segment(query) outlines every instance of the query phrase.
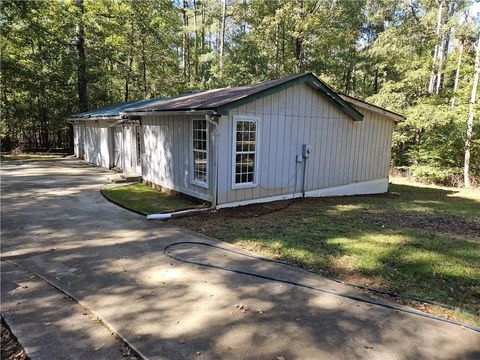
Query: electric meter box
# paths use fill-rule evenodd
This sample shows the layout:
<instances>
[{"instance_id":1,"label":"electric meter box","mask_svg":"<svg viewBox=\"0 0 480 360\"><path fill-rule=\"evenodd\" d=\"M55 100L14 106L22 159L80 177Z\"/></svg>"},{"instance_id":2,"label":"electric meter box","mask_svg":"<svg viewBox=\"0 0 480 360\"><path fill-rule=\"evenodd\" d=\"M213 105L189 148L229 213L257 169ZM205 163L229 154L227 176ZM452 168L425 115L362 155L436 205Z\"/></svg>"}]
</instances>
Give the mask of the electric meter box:
<instances>
[{"instance_id":1,"label":"electric meter box","mask_svg":"<svg viewBox=\"0 0 480 360\"><path fill-rule=\"evenodd\" d=\"M305 158L309 157L312 151L312 149L311 145L305 144L303 144L302 151L302 156Z\"/></svg>"}]
</instances>

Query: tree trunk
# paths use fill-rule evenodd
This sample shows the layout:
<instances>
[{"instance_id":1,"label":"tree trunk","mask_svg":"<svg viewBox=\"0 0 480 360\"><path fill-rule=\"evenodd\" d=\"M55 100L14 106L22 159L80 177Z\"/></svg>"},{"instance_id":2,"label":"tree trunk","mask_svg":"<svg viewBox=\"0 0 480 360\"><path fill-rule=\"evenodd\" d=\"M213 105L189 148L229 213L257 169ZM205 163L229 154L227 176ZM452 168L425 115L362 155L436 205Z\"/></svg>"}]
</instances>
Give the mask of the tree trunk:
<instances>
[{"instance_id":1,"label":"tree trunk","mask_svg":"<svg viewBox=\"0 0 480 360\"><path fill-rule=\"evenodd\" d=\"M435 94L439 94L441 89L442 81L442 72L444 56L447 50L444 45L447 43L445 32L444 34L443 32L441 42L439 46L436 74L435 81L436 81L435 88Z\"/></svg>"},{"instance_id":2,"label":"tree trunk","mask_svg":"<svg viewBox=\"0 0 480 360\"><path fill-rule=\"evenodd\" d=\"M464 187L471 187L470 170L470 161L472 141L473 130L474 116L474 107L476 100L477 90L479 78L480 70L480 35L479 37L476 50L475 64L474 77L470 100L469 105L467 127L465 146L464 169Z\"/></svg>"},{"instance_id":3,"label":"tree trunk","mask_svg":"<svg viewBox=\"0 0 480 360\"><path fill-rule=\"evenodd\" d=\"M142 66L143 84L143 88L144 98L148 97L147 96L148 91L147 76L146 60L145 53L145 34L141 34L141 52Z\"/></svg>"},{"instance_id":4,"label":"tree trunk","mask_svg":"<svg viewBox=\"0 0 480 360\"><path fill-rule=\"evenodd\" d=\"M224 49L225 41L225 37L226 17L226 11L227 7L226 0L223 0L223 6L221 24L220 45L220 63L219 61L220 70L222 70L223 66Z\"/></svg>"},{"instance_id":5,"label":"tree trunk","mask_svg":"<svg viewBox=\"0 0 480 360\"><path fill-rule=\"evenodd\" d=\"M194 78L196 79L198 75L198 62L199 64L198 57L198 41L197 20L197 7L196 0L193 0L194 12Z\"/></svg>"},{"instance_id":6,"label":"tree trunk","mask_svg":"<svg viewBox=\"0 0 480 360\"><path fill-rule=\"evenodd\" d=\"M357 87L356 71L355 64L352 65L351 80L352 86L351 88L354 95Z\"/></svg>"},{"instance_id":7,"label":"tree trunk","mask_svg":"<svg viewBox=\"0 0 480 360\"><path fill-rule=\"evenodd\" d=\"M133 60L133 58L130 54L128 61L128 66L127 75L125 79L125 91L124 98L125 102L128 102L129 100L129 85L131 73L132 66Z\"/></svg>"},{"instance_id":8,"label":"tree trunk","mask_svg":"<svg viewBox=\"0 0 480 360\"><path fill-rule=\"evenodd\" d=\"M205 41L205 5L203 1L201 3L201 50L202 54L204 53Z\"/></svg>"},{"instance_id":9,"label":"tree trunk","mask_svg":"<svg viewBox=\"0 0 480 360\"><path fill-rule=\"evenodd\" d=\"M276 28L275 45L276 46L275 53L275 76L278 77L279 71L279 66L280 46L280 23L278 23Z\"/></svg>"},{"instance_id":10,"label":"tree trunk","mask_svg":"<svg viewBox=\"0 0 480 360\"><path fill-rule=\"evenodd\" d=\"M129 51L129 56L127 66L127 73L125 79L125 92L124 96L125 102L129 102L129 86L131 77L133 61L133 56L134 38L135 34L134 33L134 22L132 18L131 25L131 33Z\"/></svg>"},{"instance_id":11,"label":"tree trunk","mask_svg":"<svg viewBox=\"0 0 480 360\"><path fill-rule=\"evenodd\" d=\"M451 101L451 107L454 108L456 99L455 97L458 89L459 79L461 66L464 44L463 39L460 44L459 52L456 69L455 79L453 91L453 95Z\"/></svg>"},{"instance_id":12,"label":"tree trunk","mask_svg":"<svg viewBox=\"0 0 480 360\"><path fill-rule=\"evenodd\" d=\"M201 3L201 55L205 54L205 5L203 0ZM205 68L204 64L202 61L201 68L201 74L202 80L204 80Z\"/></svg>"},{"instance_id":13,"label":"tree trunk","mask_svg":"<svg viewBox=\"0 0 480 360\"><path fill-rule=\"evenodd\" d=\"M183 27L184 25L183 32L183 50L182 67L184 79L188 81L190 80L189 57L189 47L188 24L188 16L187 12L188 6L188 0L184 0L183 3Z\"/></svg>"},{"instance_id":14,"label":"tree trunk","mask_svg":"<svg viewBox=\"0 0 480 360\"><path fill-rule=\"evenodd\" d=\"M80 12L76 28L76 41L77 63L77 83L78 91L79 111L83 112L88 110L87 76L86 62L85 43L84 25L83 21L85 10L83 0L76 0L76 5ZM69 123L68 125L69 141L69 152L72 152L74 148L74 135L73 124Z\"/></svg>"},{"instance_id":15,"label":"tree trunk","mask_svg":"<svg viewBox=\"0 0 480 360\"><path fill-rule=\"evenodd\" d=\"M77 39L76 43L77 57L77 77L78 85L79 107L79 111L87 111L88 109L87 84L86 67L85 40L84 29L83 16L85 12L84 4L84 0L76 0L76 4L79 9L80 14L76 28L76 35Z\"/></svg>"},{"instance_id":16,"label":"tree trunk","mask_svg":"<svg viewBox=\"0 0 480 360\"><path fill-rule=\"evenodd\" d=\"M244 35L246 34L247 22L247 9L248 3L247 5L247 0L243 0L243 15L244 15L242 27L242 35Z\"/></svg>"},{"instance_id":17,"label":"tree trunk","mask_svg":"<svg viewBox=\"0 0 480 360\"><path fill-rule=\"evenodd\" d=\"M344 78L345 84L344 91L347 96L350 92L350 81L352 77L352 68L350 64L346 70L345 69L345 74Z\"/></svg>"},{"instance_id":18,"label":"tree trunk","mask_svg":"<svg viewBox=\"0 0 480 360\"><path fill-rule=\"evenodd\" d=\"M300 38L301 37L296 37L295 40L295 56L297 64L297 70L300 74L302 71L303 66L302 63L302 42Z\"/></svg>"},{"instance_id":19,"label":"tree trunk","mask_svg":"<svg viewBox=\"0 0 480 360\"><path fill-rule=\"evenodd\" d=\"M51 146L49 137L48 114L48 101L46 93L46 81L49 81L44 77L42 77L39 83L38 95L36 97L37 108L39 113L39 117L40 123L38 128L38 132L40 137L40 147L48 150ZM37 44L38 48L38 53L40 56L37 61L38 69L39 74L44 72L44 61L41 55L43 52L43 47L41 41Z\"/></svg>"},{"instance_id":20,"label":"tree trunk","mask_svg":"<svg viewBox=\"0 0 480 360\"><path fill-rule=\"evenodd\" d=\"M296 25L298 34L295 38L295 56L297 64L297 70L300 74L304 71L303 60L303 44L302 33L301 28L300 30L301 25L297 23ZM300 10L299 8L300 15L300 19L303 19L305 15L304 6L303 0L301 0L300 3Z\"/></svg>"},{"instance_id":21,"label":"tree trunk","mask_svg":"<svg viewBox=\"0 0 480 360\"><path fill-rule=\"evenodd\" d=\"M438 53L440 49L441 44L440 46L438 43L435 45L432 66L430 80L428 90L429 93L433 93L435 88L436 73ZM438 2L437 22L436 33L437 38L439 38L441 33L442 19L443 0L442 0Z\"/></svg>"}]
</instances>

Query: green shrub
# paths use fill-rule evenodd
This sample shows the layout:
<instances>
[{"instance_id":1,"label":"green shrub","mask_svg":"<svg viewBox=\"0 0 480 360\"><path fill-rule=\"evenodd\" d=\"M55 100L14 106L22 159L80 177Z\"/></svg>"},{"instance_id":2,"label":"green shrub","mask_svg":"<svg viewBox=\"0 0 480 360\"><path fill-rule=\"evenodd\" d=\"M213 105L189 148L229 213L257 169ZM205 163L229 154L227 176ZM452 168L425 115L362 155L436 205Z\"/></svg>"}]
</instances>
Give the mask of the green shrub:
<instances>
[{"instance_id":1,"label":"green shrub","mask_svg":"<svg viewBox=\"0 0 480 360\"><path fill-rule=\"evenodd\" d=\"M416 165L409 168L414 178L419 181L447 186L453 186L458 187L463 186L463 170L460 168L444 168L436 166L428 165Z\"/></svg>"}]
</instances>

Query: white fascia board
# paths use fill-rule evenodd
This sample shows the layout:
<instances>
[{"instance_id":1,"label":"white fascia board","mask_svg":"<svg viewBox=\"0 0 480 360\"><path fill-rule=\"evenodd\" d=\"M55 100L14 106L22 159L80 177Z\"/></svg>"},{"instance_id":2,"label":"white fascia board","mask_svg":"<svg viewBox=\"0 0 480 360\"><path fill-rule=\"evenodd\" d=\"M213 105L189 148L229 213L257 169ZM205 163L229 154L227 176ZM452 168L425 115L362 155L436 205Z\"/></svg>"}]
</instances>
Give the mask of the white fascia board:
<instances>
[{"instance_id":1,"label":"white fascia board","mask_svg":"<svg viewBox=\"0 0 480 360\"><path fill-rule=\"evenodd\" d=\"M360 108L368 110L373 112L378 113L396 122L400 122L405 120L405 117L399 114L394 113L385 109L383 109L374 105L370 104L342 94L339 94L339 96L349 103Z\"/></svg>"}]
</instances>

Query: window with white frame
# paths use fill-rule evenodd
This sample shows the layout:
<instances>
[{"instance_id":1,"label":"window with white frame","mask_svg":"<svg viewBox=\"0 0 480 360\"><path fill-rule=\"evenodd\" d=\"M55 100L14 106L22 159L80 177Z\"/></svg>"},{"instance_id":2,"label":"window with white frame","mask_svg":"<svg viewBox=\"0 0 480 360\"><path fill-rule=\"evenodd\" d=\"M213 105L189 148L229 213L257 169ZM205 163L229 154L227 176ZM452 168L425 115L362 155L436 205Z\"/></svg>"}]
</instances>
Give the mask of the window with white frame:
<instances>
[{"instance_id":1,"label":"window with white frame","mask_svg":"<svg viewBox=\"0 0 480 360\"><path fill-rule=\"evenodd\" d=\"M234 158L234 186L238 187L251 185L254 186L256 182L257 141L257 121L252 119L245 120L240 119L235 121L234 148L235 146Z\"/></svg>"},{"instance_id":2,"label":"window with white frame","mask_svg":"<svg viewBox=\"0 0 480 360\"><path fill-rule=\"evenodd\" d=\"M192 142L193 174L192 181L201 185L207 186L208 160L208 130L207 121L204 119L194 119L192 125Z\"/></svg>"}]
</instances>

